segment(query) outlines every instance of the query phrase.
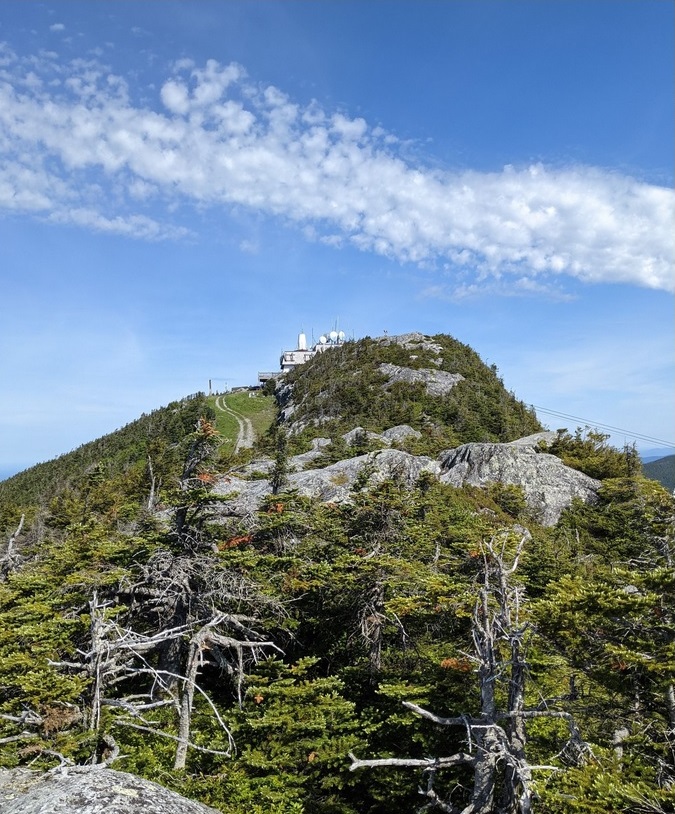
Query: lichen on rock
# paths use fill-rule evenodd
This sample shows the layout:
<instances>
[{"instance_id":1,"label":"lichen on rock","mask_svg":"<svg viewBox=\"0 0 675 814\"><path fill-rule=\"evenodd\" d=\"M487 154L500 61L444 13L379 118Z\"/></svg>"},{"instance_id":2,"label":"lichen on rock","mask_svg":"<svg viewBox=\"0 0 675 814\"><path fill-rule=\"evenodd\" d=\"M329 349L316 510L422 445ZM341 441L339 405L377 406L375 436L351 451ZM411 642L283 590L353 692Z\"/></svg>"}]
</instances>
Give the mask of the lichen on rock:
<instances>
[{"instance_id":1,"label":"lichen on rock","mask_svg":"<svg viewBox=\"0 0 675 814\"><path fill-rule=\"evenodd\" d=\"M217 814L216 810L188 799L158 784L128 773L116 771L103 766L77 767L65 767L45 772L35 772L22 769L0 770L0 811L4 814Z\"/></svg>"}]
</instances>

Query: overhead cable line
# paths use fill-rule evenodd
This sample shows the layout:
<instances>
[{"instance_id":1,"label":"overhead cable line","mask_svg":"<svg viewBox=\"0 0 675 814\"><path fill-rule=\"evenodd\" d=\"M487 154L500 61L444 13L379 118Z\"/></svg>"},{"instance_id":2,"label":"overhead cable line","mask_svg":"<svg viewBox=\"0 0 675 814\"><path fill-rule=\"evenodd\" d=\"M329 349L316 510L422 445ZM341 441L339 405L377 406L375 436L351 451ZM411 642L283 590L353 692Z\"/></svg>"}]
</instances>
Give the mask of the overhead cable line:
<instances>
[{"instance_id":1,"label":"overhead cable line","mask_svg":"<svg viewBox=\"0 0 675 814\"><path fill-rule=\"evenodd\" d=\"M675 443L656 438L621 428L616 427L591 420L542 407L531 405L532 408L538 412L569 420L578 421L582 422L586 425L613 432L620 433L635 439L670 447L675 448Z\"/></svg>"}]
</instances>

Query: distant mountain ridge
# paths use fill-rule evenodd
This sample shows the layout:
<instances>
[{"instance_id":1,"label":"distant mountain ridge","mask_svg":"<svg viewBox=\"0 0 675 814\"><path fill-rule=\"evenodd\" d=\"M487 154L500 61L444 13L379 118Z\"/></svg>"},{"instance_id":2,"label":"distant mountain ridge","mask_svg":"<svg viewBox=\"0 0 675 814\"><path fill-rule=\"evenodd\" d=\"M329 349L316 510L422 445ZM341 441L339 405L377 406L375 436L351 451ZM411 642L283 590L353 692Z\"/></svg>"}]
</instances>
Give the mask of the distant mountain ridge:
<instances>
[{"instance_id":1,"label":"distant mountain ridge","mask_svg":"<svg viewBox=\"0 0 675 814\"><path fill-rule=\"evenodd\" d=\"M646 450L639 455L643 463L649 463L669 456L675 454L672 447L665 447L661 448L655 448Z\"/></svg>"},{"instance_id":2,"label":"distant mountain ridge","mask_svg":"<svg viewBox=\"0 0 675 814\"><path fill-rule=\"evenodd\" d=\"M659 481L662 485L671 491L675 490L675 454L669 455L643 464L643 469L646 476L651 479Z\"/></svg>"}]
</instances>

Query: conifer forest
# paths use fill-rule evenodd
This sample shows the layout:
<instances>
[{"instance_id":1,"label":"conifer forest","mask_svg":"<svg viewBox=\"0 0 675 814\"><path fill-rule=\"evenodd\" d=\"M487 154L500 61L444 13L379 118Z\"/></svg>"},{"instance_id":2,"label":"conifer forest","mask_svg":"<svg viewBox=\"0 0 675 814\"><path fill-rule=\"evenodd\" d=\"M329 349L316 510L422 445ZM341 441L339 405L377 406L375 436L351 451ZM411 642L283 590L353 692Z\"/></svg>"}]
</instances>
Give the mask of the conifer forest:
<instances>
[{"instance_id":1,"label":"conifer forest","mask_svg":"<svg viewBox=\"0 0 675 814\"><path fill-rule=\"evenodd\" d=\"M345 342L237 402L270 417L251 448L235 449L215 397L198 394L145 415L122 429L0 484L0 767L46 771L58 765L100 765L147 778L226 814L384 814L440 811L452 814L598 814L675 812L675 501L659 482L645 478L635 449L615 449L593 427L546 430L473 350L450 336L413 335ZM437 474L448 450L521 450L510 442L533 437L528 456L589 485L588 496L571 496L552 521L542 512L548 499L528 469L460 485Z\"/></svg>"}]
</instances>

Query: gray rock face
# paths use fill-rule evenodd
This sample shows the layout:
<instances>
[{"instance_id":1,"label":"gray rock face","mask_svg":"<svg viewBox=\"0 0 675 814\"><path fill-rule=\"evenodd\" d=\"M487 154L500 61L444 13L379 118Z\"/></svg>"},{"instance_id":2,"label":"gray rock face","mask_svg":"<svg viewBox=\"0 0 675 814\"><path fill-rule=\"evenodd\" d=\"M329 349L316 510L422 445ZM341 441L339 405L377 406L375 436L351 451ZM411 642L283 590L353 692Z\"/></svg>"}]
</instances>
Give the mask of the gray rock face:
<instances>
[{"instance_id":1,"label":"gray rock face","mask_svg":"<svg viewBox=\"0 0 675 814\"><path fill-rule=\"evenodd\" d=\"M357 427L342 435L342 438L352 447L364 433L366 439L371 440L382 441L382 436L373 432L364 430L362 427Z\"/></svg>"},{"instance_id":2,"label":"gray rock face","mask_svg":"<svg viewBox=\"0 0 675 814\"><path fill-rule=\"evenodd\" d=\"M411 437L418 438L423 434L408 425L399 425L388 429L379 434L371 431L366 431L360 427L355 428L342 436L342 437L348 444L353 445L358 438L360 433L365 433L367 439L377 441L381 443L385 446L389 446L393 443L402 442Z\"/></svg>"},{"instance_id":3,"label":"gray rock face","mask_svg":"<svg viewBox=\"0 0 675 814\"><path fill-rule=\"evenodd\" d=\"M288 489L297 491L299 495L314 498L326 502L344 503L351 501L351 491L355 481L365 470L368 475L368 485L372 487L385 480L397 478L409 487L413 486L424 470L438 475L440 465L429 457L411 455L399 450L385 449L379 451L340 461L324 468L295 472L288 475ZM224 515L245 516L254 512L259 508L265 498L271 494L271 488L268 480L245 481L229 476L220 479L214 487L214 494L232 496L228 502L218 507Z\"/></svg>"},{"instance_id":4,"label":"gray rock face","mask_svg":"<svg viewBox=\"0 0 675 814\"><path fill-rule=\"evenodd\" d=\"M555 431L544 431L512 441L507 445L513 446L537 448L542 442L545 447L549 447L552 442L558 437L558 433Z\"/></svg>"},{"instance_id":5,"label":"gray rock face","mask_svg":"<svg viewBox=\"0 0 675 814\"><path fill-rule=\"evenodd\" d=\"M275 397L280 409L280 418L283 423L288 423L295 412L297 407L293 400L293 385L281 379L277 384L275 390Z\"/></svg>"},{"instance_id":6,"label":"gray rock face","mask_svg":"<svg viewBox=\"0 0 675 814\"><path fill-rule=\"evenodd\" d=\"M557 522L563 510L569 506L575 497L591 503L596 497L600 482L564 465L560 459L547 453L537 453L531 444L502 444L472 443L444 452L440 457L440 481L459 487L467 484L481 487L494 482L522 486L527 505L542 525L551 526Z\"/></svg>"},{"instance_id":7,"label":"gray rock face","mask_svg":"<svg viewBox=\"0 0 675 814\"><path fill-rule=\"evenodd\" d=\"M312 470L291 475L289 479L289 485L298 490L299 494L310 497L318 496L321 500L335 502L348 502L351 498L351 490L355 481L365 470L368 474L368 486L372 487L388 479L395 478L408 487L413 487L423 471L438 472L438 464L430 458L412 455L398 450L386 449L331 464L324 469Z\"/></svg>"},{"instance_id":8,"label":"gray rock face","mask_svg":"<svg viewBox=\"0 0 675 814\"><path fill-rule=\"evenodd\" d=\"M322 437L312 439L312 449L304 453L290 457L288 465L290 471L300 471L304 469L314 461L323 455L323 448L331 444L331 439Z\"/></svg>"},{"instance_id":9,"label":"gray rock face","mask_svg":"<svg viewBox=\"0 0 675 814\"><path fill-rule=\"evenodd\" d=\"M45 773L32 772L23 769L0 770L0 811L4 814L217 814L216 810L185 798L157 784L129 774L102 767L74 767Z\"/></svg>"},{"instance_id":10,"label":"gray rock face","mask_svg":"<svg viewBox=\"0 0 675 814\"><path fill-rule=\"evenodd\" d=\"M423 434L408 425L398 425L398 426L387 429L380 435L390 443L397 442L402 442L411 437L416 438L420 438Z\"/></svg>"},{"instance_id":11,"label":"gray rock face","mask_svg":"<svg viewBox=\"0 0 675 814\"><path fill-rule=\"evenodd\" d=\"M421 349L430 351L438 355L443 351L442 346L433 342L425 335L418 332L413 332L404 334L378 338L379 343L386 346L388 345L397 344L409 350Z\"/></svg>"},{"instance_id":12,"label":"gray rock face","mask_svg":"<svg viewBox=\"0 0 675 814\"><path fill-rule=\"evenodd\" d=\"M326 502L345 503L350 501L355 480L367 471L369 487L390 478L397 478L410 487L414 486L422 472L428 472L444 483L457 487L467 484L482 487L498 482L522 487L528 508L542 525L551 526L557 522L562 512L576 497L590 503L595 500L600 482L564 465L556 456L536 451L541 441L550 442L557 436L556 432L535 434L509 443L472 443L442 452L436 460L423 456L416 456L390 448L340 461L323 468L305 469L329 441L325 439L315 439L313 450L290 459L287 489L296 490L298 494ZM214 488L214 494L232 496L219 510L223 515L243 517L255 513L272 490L267 479L248 481L229 475L221 478ZM375 436L388 444L420 433L405 425L400 425ZM249 465L253 470L268 471L272 463L268 458Z\"/></svg>"},{"instance_id":13,"label":"gray rock face","mask_svg":"<svg viewBox=\"0 0 675 814\"><path fill-rule=\"evenodd\" d=\"M447 394L458 383L465 379L461 374L454 374L443 371L430 369L413 369L390 364L380 364L379 371L388 377L388 386L397 382L415 383L422 382L425 386L428 395L441 396Z\"/></svg>"},{"instance_id":14,"label":"gray rock face","mask_svg":"<svg viewBox=\"0 0 675 814\"><path fill-rule=\"evenodd\" d=\"M229 497L227 503L215 506L214 515L245 517L256 512L264 500L272 492L268 479L248 481L229 475L220 478L214 486L212 491L214 495Z\"/></svg>"}]
</instances>

